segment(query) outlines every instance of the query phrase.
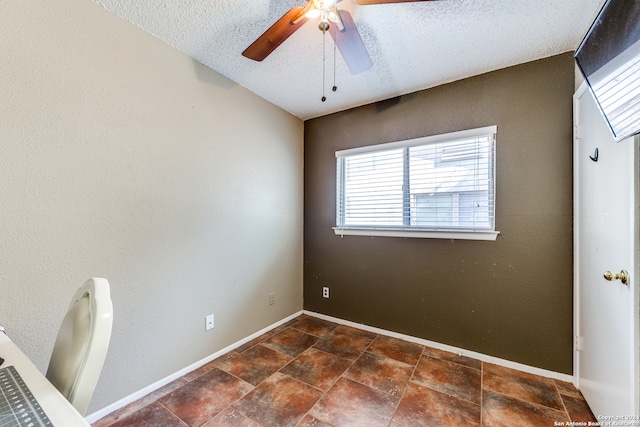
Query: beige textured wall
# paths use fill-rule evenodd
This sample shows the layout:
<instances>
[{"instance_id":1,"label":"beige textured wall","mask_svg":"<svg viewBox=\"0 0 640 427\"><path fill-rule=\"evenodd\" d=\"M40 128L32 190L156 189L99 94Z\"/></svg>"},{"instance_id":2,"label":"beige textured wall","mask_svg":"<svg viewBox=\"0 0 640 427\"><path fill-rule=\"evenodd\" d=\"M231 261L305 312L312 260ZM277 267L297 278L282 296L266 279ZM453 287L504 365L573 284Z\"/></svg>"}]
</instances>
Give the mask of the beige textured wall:
<instances>
[{"instance_id":1,"label":"beige textured wall","mask_svg":"<svg viewBox=\"0 0 640 427\"><path fill-rule=\"evenodd\" d=\"M110 280L115 311L113 334L109 354L88 414L100 409L302 309L302 207L303 127L302 122L105 10L90 0L37 1L33 0L1 0L0 5L0 301L0 323L41 370L45 371L58 327L74 291L90 276L102 276ZM215 312L215 330L204 332L204 317ZM276 292L276 305L268 306L268 293Z\"/></svg>"}]
</instances>

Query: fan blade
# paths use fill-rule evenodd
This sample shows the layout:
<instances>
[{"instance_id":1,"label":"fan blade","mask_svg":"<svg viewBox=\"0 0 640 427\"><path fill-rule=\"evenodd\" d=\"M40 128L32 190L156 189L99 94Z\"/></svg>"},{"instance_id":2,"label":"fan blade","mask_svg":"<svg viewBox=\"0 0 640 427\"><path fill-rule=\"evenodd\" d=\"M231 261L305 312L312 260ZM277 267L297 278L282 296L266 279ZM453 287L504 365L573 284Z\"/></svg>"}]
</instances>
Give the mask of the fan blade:
<instances>
[{"instance_id":1,"label":"fan blade","mask_svg":"<svg viewBox=\"0 0 640 427\"><path fill-rule=\"evenodd\" d=\"M243 56L256 61L262 61L282 43L306 22L307 19L304 14L306 8L300 7L294 7L278 20L247 48L242 53Z\"/></svg>"},{"instance_id":2,"label":"fan blade","mask_svg":"<svg viewBox=\"0 0 640 427\"><path fill-rule=\"evenodd\" d=\"M344 25L342 30L338 29L338 25L331 25L329 31L348 67L352 74L357 74L368 70L373 64L350 13L344 10L339 10L338 13Z\"/></svg>"},{"instance_id":3,"label":"fan blade","mask_svg":"<svg viewBox=\"0 0 640 427\"><path fill-rule=\"evenodd\" d=\"M385 4L399 3L406 2L410 2L431 1L436 1L434 0L353 0L359 5L364 5Z\"/></svg>"}]
</instances>

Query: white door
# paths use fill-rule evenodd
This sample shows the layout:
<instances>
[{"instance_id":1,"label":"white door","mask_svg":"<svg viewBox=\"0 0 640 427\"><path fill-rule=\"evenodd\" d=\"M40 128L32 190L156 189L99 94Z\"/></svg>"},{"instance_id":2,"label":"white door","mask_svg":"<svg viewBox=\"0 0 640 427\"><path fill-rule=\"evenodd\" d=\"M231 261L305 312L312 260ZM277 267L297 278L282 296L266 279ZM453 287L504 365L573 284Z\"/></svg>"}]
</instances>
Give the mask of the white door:
<instances>
[{"instance_id":1,"label":"white door","mask_svg":"<svg viewBox=\"0 0 640 427\"><path fill-rule=\"evenodd\" d=\"M638 373L638 314L636 253L639 239L636 228L637 207L636 186L638 143L631 138L619 143L615 142L589 90L584 83L574 96L574 118L576 126L576 137L574 141L574 191L575 321L576 347L574 369L575 381L596 416L639 416ZM624 270L629 273L625 285L622 278L615 278ZM608 271L612 273L607 281L603 274ZM637 418L630 421L640 422Z\"/></svg>"}]
</instances>

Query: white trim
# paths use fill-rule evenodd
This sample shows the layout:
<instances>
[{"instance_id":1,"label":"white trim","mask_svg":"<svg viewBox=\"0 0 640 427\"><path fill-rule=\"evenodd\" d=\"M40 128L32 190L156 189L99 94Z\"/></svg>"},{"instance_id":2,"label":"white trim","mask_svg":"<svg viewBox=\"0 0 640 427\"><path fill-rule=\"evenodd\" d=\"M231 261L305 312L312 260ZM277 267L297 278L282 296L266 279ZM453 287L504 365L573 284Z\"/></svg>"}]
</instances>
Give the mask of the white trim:
<instances>
[{"instance_id":1,"label":"white trim","mask_svg":"<svg viewBox=\"0 0 640 427\"><path fill-rule=\"evenodd\" d=\"M580 151L578 145L580 137L580 129L576 126L579 121L578 114L577 101L588 89L587 81L583 81L573 96L573 121L574 125L573 146L573 237L574 254L573 261L573 330L573 383L576 388L580 389L580 358L578 352L578 341L581 334L579 321L580 315L580 287L578 286L580 282L580 272L578 260L580 259L580 242L578 230L579 230L580 218L578 212L578 208L580 200L579 193L579 181L580 163L578 157Z\"/></svg>"},{"instance_id":2,"label":"white trim","mask_svg":"<svg viewBox=\"0 0 640 427\"><path fill-rule=\"evenodd\" d=\"M571 375L560 373L531 366L464 349L448 345L382 329L321 314L305 310L302 310L304 314L332 322L348 326L391 337L397 338L440 350L451 352L461 356L465 356L489 363L548 378L555 379L566 382L572 382L573 378Z\"/></svg>"},{"instance_id":3,"label":"white trim","mask_svg":"<svg viewBox=\"0 0 640 427\"><path fill-rule=\"evenodd\" d=\"M240 346L285 323L301 315L304 311L299 311L265 328L218 351L156 382L125 397L85 417L86 422L93 423L119 409L139 399L173 381L193 371Z\"/></svg>"},{"instance_id":4,"label":"white trim","mask_svg":"<svg viewBox=\"0 0 640 427\"><path fill-rule=\"evenodd\" d=\"M634 196L633 211L634 219L634 234L635 238L633 252L634 250L634 271L636 277L632 279L634 289L633 294L634 301L633 305L634 309L634 334L633 338L636 344L634 365L633 368L635 373L634 378L635 378L634 385L636 399L635 406L635 414L640 416L640 276L640 246L640 197ZM634 153L635 174L634 179L634 195L635 195L640 187L640 168L637 166L640 165L640 135L636 134L633 138L633 142L636 146Z\"/></svg>"},{"instance_id":5,"label":"white trim","mask_svg":"<svg viewBox=\"0 0 640 427\"><path fill-rule=\"evenodd\" d=\"M346 235L365 236L393 237L414 238L427 238L450 239L478 240L495 241L500 232L491 230L473 231L432 230L410 229L385 229L360 227L356 228L340 227L333 227L334 233L342 237Z\"/></svg>"},{"instance_id":6,"label":"white trim","mask_svg":"<svg viewBox=\"0 0 640 427\"><path fill-rule=\"evenodd\" d=\"M398 141L348 149L337 151L335 153L336 158L361 153L369 153L374 151L408 147L433 143L444 141L449 141L493 134L497 134L497 126L493 125L484 127L453 132Z\"/></svg>"}]
</instances>

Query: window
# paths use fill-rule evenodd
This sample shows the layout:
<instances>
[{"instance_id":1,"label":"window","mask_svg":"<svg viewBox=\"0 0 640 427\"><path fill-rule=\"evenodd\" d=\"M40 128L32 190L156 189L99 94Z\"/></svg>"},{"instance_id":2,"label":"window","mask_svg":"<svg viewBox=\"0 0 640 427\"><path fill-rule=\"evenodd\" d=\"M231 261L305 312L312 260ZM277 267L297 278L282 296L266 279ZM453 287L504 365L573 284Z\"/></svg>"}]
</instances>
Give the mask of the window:
<instances>
[{"instance_id":1,"label":"window","mask_svg":"<svg viewBox=\"0 0 640 427\"><path fill-rule=\"evenodd\" d=\"M370 235L412 237L458 238L481 240L495 240L498 233L495 229L494 219L495 169L495 138L497 127L492 126L477 129L346 150L336 152L337 164L337 204L335 233L341 235Z\"/></svg>"}]
</instances>

